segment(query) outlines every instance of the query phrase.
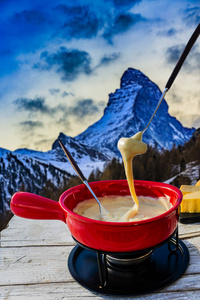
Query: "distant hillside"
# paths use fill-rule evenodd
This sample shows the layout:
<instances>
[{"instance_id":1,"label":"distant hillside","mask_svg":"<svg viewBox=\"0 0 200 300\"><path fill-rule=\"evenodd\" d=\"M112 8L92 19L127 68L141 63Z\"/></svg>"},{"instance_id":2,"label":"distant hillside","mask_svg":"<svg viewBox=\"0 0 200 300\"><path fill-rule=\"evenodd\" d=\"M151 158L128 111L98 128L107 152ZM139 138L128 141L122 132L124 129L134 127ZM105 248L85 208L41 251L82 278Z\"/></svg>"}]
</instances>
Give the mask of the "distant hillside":
<instances>
[{"instance_id":1,"label":"distant hillside","mask_svg":"<svg viewBox=\"0 0 200 300\"><path fill-rule=\"evenodd\" d=\"M174 185L179 188L183 184L188 184L195 185L200 178L200 128L194 132L194 133L191 139L182 146L174 147L170 150L158 151L158 149L149 146L145 154L137 156L133 159L133 174L135 179L155 181L168 183ZM110 164L107 165L104 170L101 174L97 173L92 173L89 179L93 181L97 180L120 179L125 178L124 168L123 163L119 160L114 157Z\"/></svg>"}]
</instances>

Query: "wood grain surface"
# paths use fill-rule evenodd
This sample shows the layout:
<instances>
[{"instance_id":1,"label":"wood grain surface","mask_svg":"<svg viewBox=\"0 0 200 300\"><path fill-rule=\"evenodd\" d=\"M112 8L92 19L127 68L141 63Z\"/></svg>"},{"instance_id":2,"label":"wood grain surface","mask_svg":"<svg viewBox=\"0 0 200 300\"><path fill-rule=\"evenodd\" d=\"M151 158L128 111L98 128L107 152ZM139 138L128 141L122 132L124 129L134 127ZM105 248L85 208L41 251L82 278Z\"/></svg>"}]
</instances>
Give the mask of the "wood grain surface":
<instances>
[{"instance_id":1,"label":"wood grain surface","mask_svg":"<svg viewBox=\"0 0 200 300\"><path fill-rule=\"evenodd\" d=\"M195 224L187 225L179 224L179 236L188 247L190 254L190 263L185 273L177 281L166 288L154 293L142 296L126 297L97 295L80 286L71 276L68 270L67 264L68 256L75 244L71 236L66 224L59 221L27 220L14 216L6 229L1 232L0 275L0 299L14 299L18 300L31 299L45 300L64 299L74 300L79 299L89 300L96 299L157 299L200 299L200 224Z\"/></svg>"}]
</instances>

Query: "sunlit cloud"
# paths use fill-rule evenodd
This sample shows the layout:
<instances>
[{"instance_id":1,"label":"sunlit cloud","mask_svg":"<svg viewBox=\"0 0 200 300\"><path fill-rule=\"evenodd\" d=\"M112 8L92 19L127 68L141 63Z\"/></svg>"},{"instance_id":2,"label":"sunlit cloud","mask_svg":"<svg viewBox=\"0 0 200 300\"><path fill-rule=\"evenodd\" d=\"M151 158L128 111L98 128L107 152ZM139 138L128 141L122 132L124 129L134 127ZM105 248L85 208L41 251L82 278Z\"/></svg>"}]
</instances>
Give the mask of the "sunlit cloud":
<instances>
[{"instance_id":1,"label":"sunlit cloud","mask_svg":"<svg viewBox=\"0 0 200 300\"><path fill-rule=\"evenodd\" d=\"M52 139L40 139L34 143L37 149L38 146L46 145L44 144L48 145L52 143Z\"/></svg>"},{"instance_id":2,"label":"sunlit cloud","mask_svg":"<svg viewBox=\"0 0 200 300\"><path fill-rule=\"evenodd\" d=\"M26 131L33 131L37 128L40 128L44 126L43 122L39 121L25 121L21 122L17 125L21 127L21 130Z\"/></svg>"},{"instance_id":3,"label":"sunlit cloud","mask_svg":"<svg viewBox=\"0 0 200 300\"><path fill-rule=\"evenodd\" d=\"M49 107L45 102L45 99L41 97L36 97L35 99L23 98L19 98L13 101L14 105L15 104L18 111L26 111L30 113L30 115L31 115L38 112L44 114L51 115L55 113L57 109Z\"/></svg>"},{"instance_id":4,"label":"sunlit cloud","mask_svg":"<svg viewBox=\"0 0 200 300\"><path fill-rule=\"evenodd\" d=\"M72 127L75 120L81 123L82 123L89 118L93 119L95 115L99 115L97 114L103 109L101 108L105 106L103 101L95 101L92 99L78 99L74 104L67 107L66 109L62 111L62 115L56 122L57 124L61 124L67 128L68 130Z\"/></svg>"},{"instance_id":5,"label":"sunlit cloud","mask_svg":"<svg viewBox=\"0 0 200 300\"><path fill-rule=\"evenodd\" d=\"M97 113L100 111L100 106L104 105L105 104L101 102L97 103L94 100L90 99L85 99L83 100L78 100L75 105L70 107L69 110L69 114L74 116L78 119L80 118L82 119Z\"/></svg>"}]
</instances>

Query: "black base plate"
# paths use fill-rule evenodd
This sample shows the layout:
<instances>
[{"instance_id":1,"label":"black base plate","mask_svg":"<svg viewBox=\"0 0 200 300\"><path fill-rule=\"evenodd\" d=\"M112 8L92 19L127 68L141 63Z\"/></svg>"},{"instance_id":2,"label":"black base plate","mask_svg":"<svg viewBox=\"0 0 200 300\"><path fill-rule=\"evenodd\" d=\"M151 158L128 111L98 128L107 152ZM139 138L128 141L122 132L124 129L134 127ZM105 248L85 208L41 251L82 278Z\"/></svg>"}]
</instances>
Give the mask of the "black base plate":
<instances>
[{"instance_id":1,"label":"black base plate","mask_svg":"<svg viewBox=\"0 0 200 300\"><path fill-rule=\"evenodd\" d=\"M73 278L84 287L97 294L116 295L138 295L147 294L165 287L177 280L185 271L189 263L189 251L185 244L179 240L178 249L174 252L170 252L168 248L168 243L165 244L154 250L153 254L149 257L147 261L135 266L127 268L123 267L118 268L110 266L107 262L107 282L106 286L101 287L100 283L97 260L97 253L83 248L77 245L71 252L69 256L68 263L69 270Z\"/></svg>"}]
</instances>

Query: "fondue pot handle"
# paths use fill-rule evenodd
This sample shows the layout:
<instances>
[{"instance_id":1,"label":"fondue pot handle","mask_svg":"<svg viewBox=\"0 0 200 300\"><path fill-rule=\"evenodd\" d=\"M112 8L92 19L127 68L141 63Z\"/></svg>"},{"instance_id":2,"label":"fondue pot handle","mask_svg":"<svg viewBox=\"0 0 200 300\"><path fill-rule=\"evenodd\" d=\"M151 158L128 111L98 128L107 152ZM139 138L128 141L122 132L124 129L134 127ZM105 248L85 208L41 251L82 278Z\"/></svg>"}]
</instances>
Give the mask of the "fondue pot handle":
<instances>
[{"instance_id":1,"label":"fondue pot handle","mask_svg":"<svg viewBox=\"0 0 200 300\"><path fill-rule=\"evenodd\" d=\"M31 219L38 219L49 220L53 219L56 220L60 220L66 223L66 218L64 212L61 207L59 203L55 201L41 196L26 192L16 192L12 197L10 207L11 207L11 211L16 215L20 217Z\"/></svg>"}]
</instances>

